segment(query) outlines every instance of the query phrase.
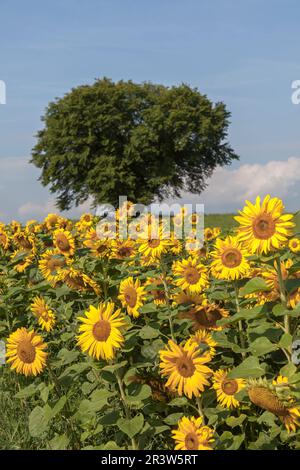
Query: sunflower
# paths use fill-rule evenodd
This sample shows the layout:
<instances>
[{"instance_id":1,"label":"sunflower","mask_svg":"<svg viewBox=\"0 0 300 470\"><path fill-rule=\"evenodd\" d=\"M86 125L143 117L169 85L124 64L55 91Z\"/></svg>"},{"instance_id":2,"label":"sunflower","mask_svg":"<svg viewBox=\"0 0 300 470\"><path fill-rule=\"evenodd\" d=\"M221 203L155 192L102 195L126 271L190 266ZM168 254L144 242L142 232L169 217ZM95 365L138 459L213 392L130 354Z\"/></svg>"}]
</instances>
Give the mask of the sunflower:
<instances>
[{"instance_id":1,"label":"sunflower","mask_svg":"<svg viewBox=\"0 0 300 470\"><path fill-rule=\"evenodd\" d=\"M170 239L166 238L162 228L158 228L155 231L155 224L154 226L146 227L139 240L139 246L138 250L143 256L147 257L149 256L153 258L160 258L162 254L166 252L170 245Z\"/></svg>"},{"instance_id":2,"label":"sunflower","mask_svg":"<svg viewBox=\"0 0 300 470\"><path fill-rule=\"evenodd\" d=\"M176 443L175 450L212 450L212 444L214 441L214 431L210 427L203 425L203 418L201 417L197 418L193 417L189 418L184 416L178 423L178 429L173 431L172 432L172 437Z\"/></svg>"},{"instance_id":3,"label":"sunflower","mask_svg":"<svg viewBox=\"0 0 300 470\"><path fill-rule=\"evenodd\" d=\"M293 292L289 294L288 303L291 308L294 309L297 307L300 302L300 288L297 289L293 291Z\"/></svg>"},{"instance_id":4,"label":"sunflower","mask_svg":"<svg viewBox=\"0 0 300 470\"><path fill-rule=\"evenodd\" d=\"M109 239L102 239L104 240L99 240L95 243L91 249L91 255L96 258L100 258L101 259L109 257L111 249L111 244Z\"/></svg>"},{"instance_id":5,"label":"sunflower","mask_svg":"<svg viewBox=\"0 0 300 470\"><path fill-rule=\"evenodd\" d=\"M93 225L94 218L92 214L86 213L81 216L79 220L75 225L75 226L79 233L80 232L84 232L88 229Z\"/></svg>"},{"instance_id":6,"label":"sunflower","mask_svg":"<svg viewBox=\"0 0 300 470\"><path fill-rule=\"evenodd\" d=\"M97 243L99 241L97 233L95 229L94 228L90 228L85 234L83 244L86 247L92 249Z\"/></svg>"},{"instance_id":7,"label":"sunflower","mask_svg":"<svg viewBox=\"0 0 300 470\"><path fill-rule=\"evenodd\" d=\"M28 267L33 263L34 259L33 253L21 250L16 250L11 256L12 263L17 261L18 262L14 265L14 269L19 273L23 273L26 269Z\"/></svg>"},{"instance_id":8,"label":"sunflower","mask_svg":"<svg viewBox=\"0 0 300 470\"><path fill-rule=\"evenodd\" d=\"M11 363L11 369L15 369L17 373L23 374L26 376L33 375L35 376L42 372L46 364L47 353L43 351L47 346L42 340L41 336L37 335L33 330L29 331L23 327L18 329L10 335L7 341L7 351L6 355L8 363Z\"/></svg>"},{"instance_id":9,"label":"sunflower","mask_svg":"<svg viewBox=\"0 0 300 470\"><path fill-rule=\"evenodd\" d=\"M210 359L206 356L202 356L196 343L188 345L177 345L174 341L169 340L166 349L160 351L160 363L161 375L168 377L166 387L172 391L176 390L180 397L184 394L190 398L195 395L197 398L204 389L206 385L209 385L208 379L212 373L211 369L205 365Z\"/></svg>"},{"instance_id":10,"label":"sunflower","mask_svg":"<svg viewBox=\"0 0 300 470\"><path fill-rule=\"evenodd\" d=\"M145 288L147 289L147 293L151 295L153 298L153 302L157 305L167 304L167 299L163 279L160 277L157 278L148 278L145 284Z\"/></svg>"},{"instance_id":11,"label":"sunflower","mask_svg":"<svg viewBox=\"0 0 300 470\"><path fill-rule=\"evenodd\" d=\"M221 230L219 227L213 228L208 227L204 229L204 237L205 241L209 242L210 241L214 239L220 234Z\"/></svg>"},{"instance_id":12,"label":"sunflower","mask_svg":"<svg viewBox=\"0 0 300 470\"><path fill-rule=\"evenodd\" d=\"M248 383L248 396L253 404L276 415L285 426L288 432L295 431L300 425L300 407L295 404L293 398L289 394L289 385L285 377L279 377L273 381L273 384L268 383L267 379L249 380Z\"/></svg>"},{"instance_id":13,"label":"sunflower","mask_svg":"<svg viewBox=\"0 0 300 470\"><path fill-rule=\"evenodd\" d=\"M217 239L215 245L214 249L211 253L213 260L211 264L211 268L213 273L216 278L221 279L233 280L248 276L250 267L246 258L247 254L246 250L244 250L236 237L229 236L224 239L226 240Z\"/></svg>"},{"instance_id":14,"label":"sunflower","mask_svg":"<svg viewBox=\"0 0 300 470\"><path fill-rule=\"evenodd\" d=\"M118 298L121 300L122 306L127 308L127 312L135 318L139 317L140 313L139 314L139 309L143 304L146 297L146 293L145 289L141 285L140 281L137 278L134 282L133 277L129 277L122 281L120 285Z\"/></svg>"},{"instance_id":15,"label":"sunflower","mask_svg":"<svg viewBox=\"0 0 300 470\"><path fill-rule=\"evenodd\" d=\"M113 240L112 245L112 253L111 257L114 258L121 260L125 260L129 258L134 258L137 252L136 244L134 240L126 239L128 240Z\"/></svg>"},{"instance_id":16,"label":"sunflower","mask_svg":"<svg viewBox=\"0 0 300 470\"><path fill-rule=\"evenodd\" d=\"M216 349L215 349L217 345L216 341L215 341L209 331L202 329L203 330L198 330L195 334L190 337L187 342L187 346L193 343L196 343L202 355L206 355L209 359L213 358L216 354Z\"/></svg>"},{"instance_id":17,"label":"sunflower","mask_svg":"<svg viewBox=\"0 0 300 470\"><path fill-rule=\"evenodd\" d=\"M21 230L21 224L17 221L13 220L10 224L11 229L12 233L15 233Z\"/></svg>"},{"instance_id":18,"label":"sunflower","mask_svg":"<svg viewBox=\"0 0 300 470\"><path fill-rule=\"evenodd\" d=\"M289 240L289 244L288 245L290 249L292 252L297 254L300 253L300 239L296 238L293 238Z\"/></svg>"},{"instance_id":19,"label":"sunflower","mask_svg":"<svg viewBox=\"0 0 300 470\"><path fill-rule=\"evenodd\" d=\"M260 254L269 252L280 248L282 244L287 242L287 238L293 234L291 229L295 226L292 221L294 215L290 214L283 214L284 206L282 201L277 198L272 198L267 194L262 203L259 195L256 199L255 205L247 201L243 211L239 211L240 215L235 217L240 226L238 229L238 236L241 241L246 244L248 250L254 253Z\"/></svg>"},{"instance_id":20,"label":"sunflower","mask_svg":"<svg viewBox=\"0 0 300 470\"><path fill-rule=\"evenodd\" d=\"M81 292L95 292L96 295L100 295L101 290L97 283L87 275L76 269L72 267L68 268L70 269L65 270L60 273L60 280L66 283L69 288L73 290L77 290Z\"/></svg>"},{"instance_id":21,"label":"sunflower","mask_svg":"<svg viewBox=\"0 0 300 470\"><path fill-rule=\"evenodd\" d=\"M43 222L47 229L49 231L56 228L57 225L59 221L60 217L59 215L53 213L49 213Z\"/></svg>"},{"instance_id":22,"label":"sunflower","mask_svg":"<svg viewBox=\"0 0 300 470\"><path fill-rule=\"evenodd\" d=\"M261 271L261 276L265 281L270 290L269 294L271 299L275 300L280 298L280 288L278 278L278 274L276 265L272 266L267 265L265 269ZM288 279L289 275L289 271L288 271L292 264L292 260L289 260L280 262L282 279L285 281Z\"/></svg>"},{"instance_id":23,"label":"sunflower","mask_svg":"<svg viewBox=\"0 0 300 470\"><path fill-rule=\"evenodd\" d=\"M188 259L184 259L181 261L176 261L173 265L172 269L175 276L179 276L175 280L175 284L183 289L183 290L188 289L192 293L200 293L204 288L208 286L207 268L195 258L189 257Z\"/></svg>"},{"instance_id":24,"label":"sunflower","mask_svg":"<svg viewBox=\"0 0 300 470\"><path fill-rule=\"evenodd\" d=\"M80 333L77 338L78 344L83 352L87 352L91 356L97 359L101 358L107 360L115 358L116 350L121 348L124 343L124 338L121 331L126 327L126 322L124 317L121 313L120 309L116 310L114 303L109 302L107 303L100 303L97 308L90 306L88 310L85 313L85 317L78 317L82 324L79 328Z\"/></svg>"},{"instance_id":25,"label":"sunflower","mask_svg":"<svg viewBox=\"0 0 300 470\"><path fill-rule=\"evenodd\" d=\"M221 307L216 304L210 304L205 299L201 305L196 305L192 306L188 311L182 312L180 316L191 321L192 323L192 328L194 331L203 330L220 330L223 328L217 325L217 321L229 316L229 311Z\"/></svg>"},{"instance_id":26,"label":"sunflower","mask_svg":"<svg viewBox=\"0 0 300 470\"><path fill-rule=\"evenodd\" d=\"M33 314L37 317L39 325L40 325L42 329L47 331L48 332L52 330L55 324L56 320L54 313L43 298L39 296L36 296L33 300L30 307Z\"/></svg>"},{"instance_id":27,"label":"sunflower","mask_svg":"<svg viewBox=\"0 0 300 470\"><path fill-rule=\"evenodd\" d=\"M54 246L58 249L60 253L66 256L73 256L75 251L75 242L70 232L63 229L56 229L53 235L53 242Z\"/></svg>"},{"instance_id":28,"label":"sunflower","mask_svg":"<svg viewBox=\"0 0 300 470\"><path fill-rule=\"evenodd\" d=\"M1 245L3 249L6 250L8 249L10 241L9 235L7 234L5 230L0 228L0 247Z\"/></svg>"},{"instance_id":29,"label":"sunflower","mask_svg":"<svg viewBox=\"0 0 300 470\"><path fill-rule=\"evenodd\" d=\"M206 299L205 294L198 294L190 292L187 288L187 290L181 291L175 294L173 298L174 302L179 305L191 304L194 305L202 305L203 303Z\"/></svg>"},{"instance_id":30,"label":"sunflower","mask_svg":"<svg viewBox=\"0 0 300 470\"><path fill-rule=\"evenodd\" d=\"M13 236L13 240L14 242L17 246L18 247L18 251L25 251L29 252L36 253L36 241L34 235L31 234L31 235L21 231L17 231Z\"/></svg>"},{"instance_id":31,"label":"sunflower","mask_svg":"<svg viewBox=\"0 0 300 470\"><path fill-rule=\"evenodd\" d=\"M235 408L239 406L239 402L235 396L241 390L245 387L246 383L245 379L232 379L228 378L228 371L220 369L214 373L212 389L213 387L216 391L217 395L217 400L222 407Z\"/></svg>"},{"instance_id":32,"label":"sunflower","mask_svg":"<svg viewBox=\"0 0 300 470\"><path fill-rule=\"evenodd\" d=\"M66 269L69 262L65 257L61 255L59 251L55 250L47 250L41 257L39 261L39 268L44 278L53 286L60 280L63 272Z\"/></svg>"}]
</instances>

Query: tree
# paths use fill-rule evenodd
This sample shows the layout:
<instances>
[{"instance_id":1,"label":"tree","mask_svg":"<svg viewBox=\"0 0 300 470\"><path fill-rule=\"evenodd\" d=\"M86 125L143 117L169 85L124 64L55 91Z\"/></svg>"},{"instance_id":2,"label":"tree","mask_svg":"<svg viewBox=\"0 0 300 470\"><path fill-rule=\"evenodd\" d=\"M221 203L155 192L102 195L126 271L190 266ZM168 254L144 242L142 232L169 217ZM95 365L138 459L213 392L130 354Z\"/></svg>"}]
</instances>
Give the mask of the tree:
<instances>
[{"instance_id":1,"label":"tree","mask_svg":"<svg viewBox=\"0 0 300 470\"><path fill-rule=\"evenodd\" d=\"M149 204L156 196L160 200L168 196L178 196L182 190L199 193L206 187L207 181L216 167L230 164L232 160L238 158L226 140L230 114L223 103L212 104L210 100L196 89L184 84L179 86L167 87L150 83L136 84L131 81L120 81L115 83L105 77L91 85L80 86L73 89L61 99L57 99L49 104L43 117L44 129L38 132L36 144L32 151L32 161L37 167L42 169L40 180L44 186L50 185L50 191L57 194L57 205L61 210L69 209L73 204L77 205L92 197L95 205L103 202L117 205L119 195L125 195L134 202Z\"/></svg>"}]
</instances>

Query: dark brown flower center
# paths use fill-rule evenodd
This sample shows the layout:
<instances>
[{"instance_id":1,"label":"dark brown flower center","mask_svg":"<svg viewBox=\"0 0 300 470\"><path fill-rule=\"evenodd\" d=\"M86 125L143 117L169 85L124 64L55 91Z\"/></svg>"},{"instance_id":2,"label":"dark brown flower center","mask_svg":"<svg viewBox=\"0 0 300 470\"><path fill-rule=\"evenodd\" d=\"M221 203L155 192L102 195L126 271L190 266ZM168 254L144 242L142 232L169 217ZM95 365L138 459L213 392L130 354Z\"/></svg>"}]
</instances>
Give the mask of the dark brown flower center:
<instances>
[{"instance_id":1,"label":"dark brown flower center","mask_svg":"<svg viewBox=\"0 0 300 470\"><path fill-rule=\"evenodd\" d=\"M148 240L148 244L151 248L155 248L159 246L160 244L160 240L158 239L150 239Z\"/></svg>"},{"instance_id":2,"label":"dark brown flower center","mask_svg":"<svg viewBox=\"0 0 300 470\"><path fill-rule=\"evenodd\" d=\"M47 267L50 271L52 273L58 269L64 266L65 265L65 261L57 258L50 258L47 262Z\"/></svg>"},{"instance_id":3,"label":"dark brown flower center","mask_svg":"<svg viewBox=\"0 0 300 470\"><path fill-rule=\"evenodd\" d=\"M122 247L120 248L119 248L118 252L119 256L123 258L128 257L131 255L131 248L127 247Z\"/></svg>"},{"instance_id":4,"label":"dark brown flower center","mask_svg":"<svg viewBox=\"0 0 300 470\"><path fill-rule=\"evenodd\" d=\"M176 362L177 370L180 375L185 378L191 377L194 374L195 368L194 364L192 360L186 356L177 359Z\"/></svg>"},{"instance_id":5,"label":"dark brown flower center","mask_svg":"<svg viewBox=\"0 0 300 470\"><path fill-rule=\"evenodd\" d=\"M137 293L134 287L128 286L125 291L124 294L125 300L128 305L132 308L136 305L137 299Z\"/></svg>"},{"instance_id":6,"label":"dark brown flower center","mask_svg":"<svg viewBox=\"0 0 300 470\"><path fill-rule=\"evenodd\" d=\"M200 274L196 268L192 267L189 267L185 270L184 275L184 276L186 280L189 284L195 284L199 281L200 277Z\"/></svg>"},{"instance_id":7,"label":"dark brown flower center","mask_svg":"<svg viewBox=\"0 0 300 470\"><path fill-rule=\"evenodd\" d=\"M102 342L107 341L110 335L111 330L111 326L108 320L100 320L94 325L93 330L93 335L96 340Z\"/></svg>"},{"instance_id":8,"label":"dark brown flower center","mask_svg":"<svg viewBox=\"0 0 300 470\"><path fill-rule=\"evenodd\" d=\"M191 310L189 315L191 318L194 324L194 329L205 328L212 328L216 327L216 322L222 318L222 316L220 312L216 309L208 309L202 308L197 310L197 307Z\"/></svg>"},{"instance_id":9,"label":"dark brown flower center","mask_svg":"<svg viewBox=\"0 0 300 470\"><path fill-rule=\"evenodd\" d=\"M235 380L225 379L224 379L221 384L222 391L227 395L233 395L237 392L238 388L238 384Z\"/></svg>"},{"instance_id":10,"label":"dark brown flower center","mask_svg":"<svg viewBox=\"0 0 300 470\"><path fill-rule=\"evenodd\" d=\"M18 346L17 349L17 354L20 360L25 363L30 364L34 362L36 354L35 348L29 340L22 340Z\"/></svg>"},{"instance_id":11,"label":"dark brown flower center","mask_svg":"<svg viewBox=\"0 0 300 470\"><path fill-rule=\"evenodd\" d=\"M198 443L198 438L196 433L190 432L192 433L188 433L185 438L185 446L187 450L198 450L199 442Z\"/></svg>"},{"instance_id":12,"label":"dark brown flower center","mask_svg":"<svg viewBox=\"0 0 300 470\"><path fill-rule=\"evenodd\" d=\"M238 249L234 248L228 248L230 249L226 249L222 255L221 260L222 258L222 263L225 267L230 268L234 268L240 265L242 260L242 255L240 251Z\"/></svg>"},{"instance_id":13,"label":"dark brown flower center","mask_svg":"<svg viewBox=\"0 0 300 470\"><path fill-rule=\"evenodd\" d=\"M256 238L265 240L268 239L274 235L276 227L275 225L275 221L273 219L269 214L263 213L254 219L252 226L253 232Z\"/></svg>"},{"instance_id":14,"label":"dark brown flower center","mask_svg":"<svg viewBox=\"0 0 300 470\"><path fill-rule=\"evenodd\" d=\"M156 300L165 300L165 294L164 290L160 290L156 289L155 290L151 290L150 293Z\"/></svg>"},{"instance_id":15,"label":"dark brown flower center","mask_svg":"<svg viewBox=\"0 0 300 470\"><path fill-rule=\"evenodd\" d=\"M57 236L56 243L58 247L61 251L69 251L70 249L70 244L67 238L64 234L60 234Z\"/></svg>"}]
</instances>

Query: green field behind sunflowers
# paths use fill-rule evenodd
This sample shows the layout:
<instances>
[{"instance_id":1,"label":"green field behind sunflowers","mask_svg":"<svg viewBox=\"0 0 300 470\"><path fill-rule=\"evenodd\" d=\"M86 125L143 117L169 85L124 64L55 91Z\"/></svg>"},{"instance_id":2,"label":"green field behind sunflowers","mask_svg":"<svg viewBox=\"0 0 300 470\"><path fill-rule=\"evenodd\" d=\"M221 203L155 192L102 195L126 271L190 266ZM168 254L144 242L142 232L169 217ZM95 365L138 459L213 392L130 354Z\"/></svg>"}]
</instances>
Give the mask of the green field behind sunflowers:
<instances>
[{"instance_id":1,"label":"green field behind sunflowers","mask_svg":"<svg viewBox=\"0 0 300 470\"><path fill-rule=\"evenodd\" d=\"M300 267L299 216L285 216L281 200L267 199L245 209L243 220L235 221L232 215L208 215L205 219L205 246L198 246L191 234L182 241L172 237L158 242L139 236L137 240L99 239L96 218L86 213L77 223L51 213L42 223L30 221L25 225L14 222L0 226L0 339L6 343L7 364L0 367L0 449L187 449L192 450L215 449L299 449L300 375L292 355L292 343L298 336L300 308ZM130 206L117 213L119 224L125 211L130 221ZM139 228L143 231L149 220L145 219ZM178 227L183 219L179 217L175 221ZM103 228L110 233L112 227Z\"/></svg>"}]
</instances>

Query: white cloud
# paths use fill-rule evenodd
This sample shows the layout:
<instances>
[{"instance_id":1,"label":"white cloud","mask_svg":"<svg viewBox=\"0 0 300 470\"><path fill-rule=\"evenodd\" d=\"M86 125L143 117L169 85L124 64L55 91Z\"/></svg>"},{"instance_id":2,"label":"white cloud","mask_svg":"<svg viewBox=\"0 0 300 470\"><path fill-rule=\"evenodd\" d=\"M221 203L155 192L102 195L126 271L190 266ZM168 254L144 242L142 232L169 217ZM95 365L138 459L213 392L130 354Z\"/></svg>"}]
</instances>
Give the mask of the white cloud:
<instances>
[{"instance_id":1,"label":"white cloud","mask_svg":"<svg viewBox=\"0 0 300 470\"><path fill-rule=\"evenodd\" d=\"M208 187L201 195L193 195L189 193L184 193L181 199L163 201L170 204L176 202L183 203L204 203L206 213L235 212L243 207L245 199L254 200L257 195L263 196L269 194L282 198L288 210L295 211L300 209L300 157L291 157L284 161L270 161L264 164L243 164L236 168L225 167L217 169L209 181ZM50 212L58 212L55 203L55 198L49 194L49 191L38 182L38 171L28 164L28 158L0 158L0 220L8 221L15 218L19 218L23 221L30 219L42 219ZM91 202L88 201L79 207L64 213L65 216L74 218L79 217L81 213L90 211Z\"/></svg>"},{"instance_id":2,"label":"white cloud","mask_svg":"<svg viewBox=\"0 0 300 470\"><path fill-rule=\"evenodd\" d=\"M50 198L44 203L37 203L29 201L22 205L18 209L18 215L24 220L30 218L39 219L44 218L47 214L52 213L60 213L59 209L56 207L54 198ZM77 217L86 212L89 212L91 209L91 201L87 201L76 208L75 208L62 214L68 217Z\"/></svg>"},{"instance_id":3,"label":"white cloud","mask_svg":"<svg viewBox=\"0 0 300 470\"><path fill-rule=\"evenodd\" d=\"M181 203L204 203L206 213L211 212L234 212L243 206L245 199L253 200L258 195L264 196L270 194L283 199L288 210L300 210L300 158L291 157L285 161L271 161L265 164L245 164L236 169L220 168L216 170L209 182L208 188L203 193L198 196L187 193L182 194Z\"/></svg>"}]
</instances>

